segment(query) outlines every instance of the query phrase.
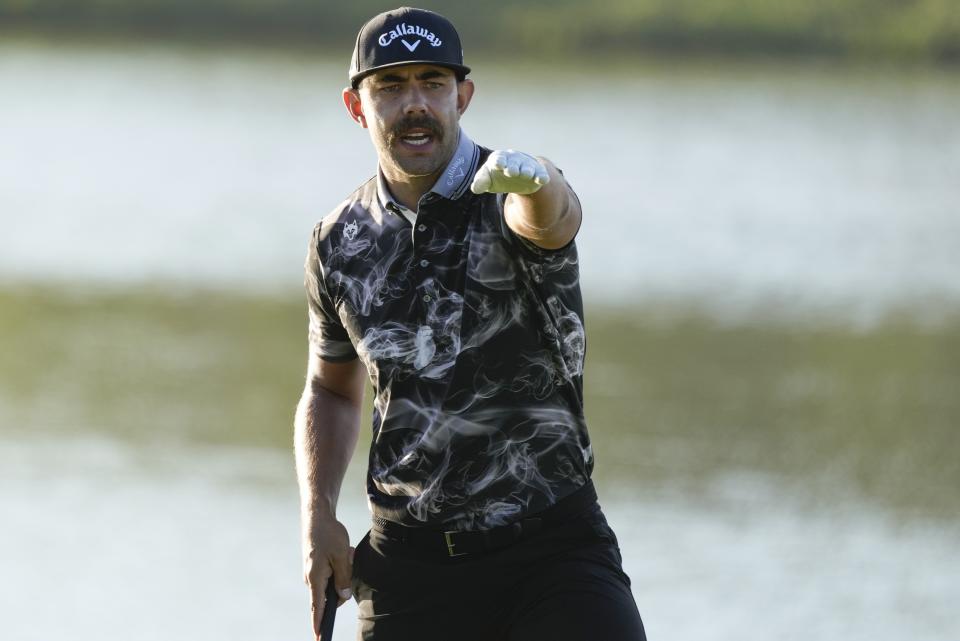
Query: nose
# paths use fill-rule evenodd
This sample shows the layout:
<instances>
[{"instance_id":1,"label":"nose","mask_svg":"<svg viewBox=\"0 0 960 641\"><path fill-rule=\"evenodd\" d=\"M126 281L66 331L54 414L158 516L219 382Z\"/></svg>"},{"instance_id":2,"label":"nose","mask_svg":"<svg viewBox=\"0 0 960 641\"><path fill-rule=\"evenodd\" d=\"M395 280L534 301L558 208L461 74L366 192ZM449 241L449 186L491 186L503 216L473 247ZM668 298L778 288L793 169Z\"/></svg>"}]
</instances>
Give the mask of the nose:
<instances>
[{"instance_id":1,"label":"nose","mask_svg":"<svg viewBox=\"0 0 960 641\"><path fill-rule=\"evenodd\" d=\"M427 107L424 94L418 87L414 86L408 91L407 98L404 108L405 114L410 115L423 114L427 113Z\"/></svg>"}]
</instances>

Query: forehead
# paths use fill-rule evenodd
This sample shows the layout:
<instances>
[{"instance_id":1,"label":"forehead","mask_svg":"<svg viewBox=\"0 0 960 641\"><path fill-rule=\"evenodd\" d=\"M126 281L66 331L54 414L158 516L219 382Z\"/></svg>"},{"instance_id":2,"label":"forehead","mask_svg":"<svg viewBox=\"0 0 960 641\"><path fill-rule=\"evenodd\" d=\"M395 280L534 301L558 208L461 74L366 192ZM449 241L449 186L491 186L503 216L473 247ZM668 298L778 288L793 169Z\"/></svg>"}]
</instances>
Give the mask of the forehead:
<instances>
[{"instance_id":1,"label":"forehead","mask_svg":"<svg viewBox=\"0 0 960 641\"><path fill-rule=\"evenodd\" d=\"M445 77L454 75L452 70L445 67L429 64L409 64L383 69L371 74L370 78L374 82L380 82L386 80L394 81L401 80L405 81L419 79L434 77Z\"/></svg>"}]
</instances>

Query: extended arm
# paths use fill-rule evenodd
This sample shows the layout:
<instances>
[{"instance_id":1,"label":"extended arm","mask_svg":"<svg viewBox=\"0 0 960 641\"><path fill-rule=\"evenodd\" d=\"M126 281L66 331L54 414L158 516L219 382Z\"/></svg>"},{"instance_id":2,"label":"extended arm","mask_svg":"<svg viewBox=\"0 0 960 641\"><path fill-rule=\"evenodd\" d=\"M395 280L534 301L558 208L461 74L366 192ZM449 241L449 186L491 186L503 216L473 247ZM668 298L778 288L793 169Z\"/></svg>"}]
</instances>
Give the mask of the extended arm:
<instances>
[{"instance_id":1,"label":"extended arm","mask_svg":"<svg viewBox=\"0 0 960 641\"><path fill-rule=\"evenodd\" d=\"M476 193L490 192L507 193L504 208L504 216L509 227L518 235L545 249L557 249L566 245L575 237L580 225L582 212L578 198L557 168L547 159L511 150L493 152L477 173L470 188Z\"/></svg>"},{"instance_id":2,"label":"extended arm","mask_svg":"<svg viewBox=\"0 0 960 641\"><path fill-rule=\"evenodd\" d=\"M305 580L310 589L314 631L318 639L323 610L326 585L331 575L343 603L350 595L352 557L347 530L336 518L336 507L344 476L358 439L365 370L359 360L337 363L322 361L311 348L306 384L295 418L295 456L301 503L302 536Z\"/></svg>"}]
</instances>

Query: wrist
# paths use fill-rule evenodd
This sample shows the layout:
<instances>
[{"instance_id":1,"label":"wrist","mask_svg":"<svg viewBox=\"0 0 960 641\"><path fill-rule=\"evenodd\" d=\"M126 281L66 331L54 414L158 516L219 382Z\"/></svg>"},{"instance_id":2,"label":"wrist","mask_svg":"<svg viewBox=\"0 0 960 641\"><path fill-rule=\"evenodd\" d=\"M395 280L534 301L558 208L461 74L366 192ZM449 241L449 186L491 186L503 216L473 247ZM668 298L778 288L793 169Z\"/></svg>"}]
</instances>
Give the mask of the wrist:
<instances>
[{"instance_id":1,"label":"wrist","mask_svg":"<svg viewBox=\"0 0 960 641\"><path fill-rule=\"evenodd\" d=\"M336 498L320 494L306 496L301 498L301 515L304 525L316 521L323 521L336 520Z\"/></svg>"}]
</instances>

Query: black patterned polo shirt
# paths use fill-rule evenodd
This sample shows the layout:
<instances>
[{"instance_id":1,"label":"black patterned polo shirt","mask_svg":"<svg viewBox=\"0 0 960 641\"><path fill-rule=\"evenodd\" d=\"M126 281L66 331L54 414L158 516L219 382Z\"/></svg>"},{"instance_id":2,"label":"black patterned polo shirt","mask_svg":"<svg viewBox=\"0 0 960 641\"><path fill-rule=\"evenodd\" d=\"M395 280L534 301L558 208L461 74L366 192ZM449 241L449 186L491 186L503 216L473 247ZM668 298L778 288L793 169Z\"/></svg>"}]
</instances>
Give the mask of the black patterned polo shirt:
<instances>
[{"instance_id":1,"label":"black patterned polo shirt","mask_svg":"<svg viewBox=\"0 0 960 641\"><path fill-rule=\"evenodd\" d=\"M491 151L475 145L461 129L457 151L433 188L421 198L415 213L395 203L381 175L370 179L314 227L306 264L310 340L322 359L342 362L359 357L367 369L375 394L367 484L369 502L374 515L403 525L483 530L505 524L547 507L587 483L594 462L583 411L582 376L586 345L575 242L557 250L544 250L515 234L503 219L504 194L474 194L468 189L476 171Z\"/></svg>"}]
</instances>

